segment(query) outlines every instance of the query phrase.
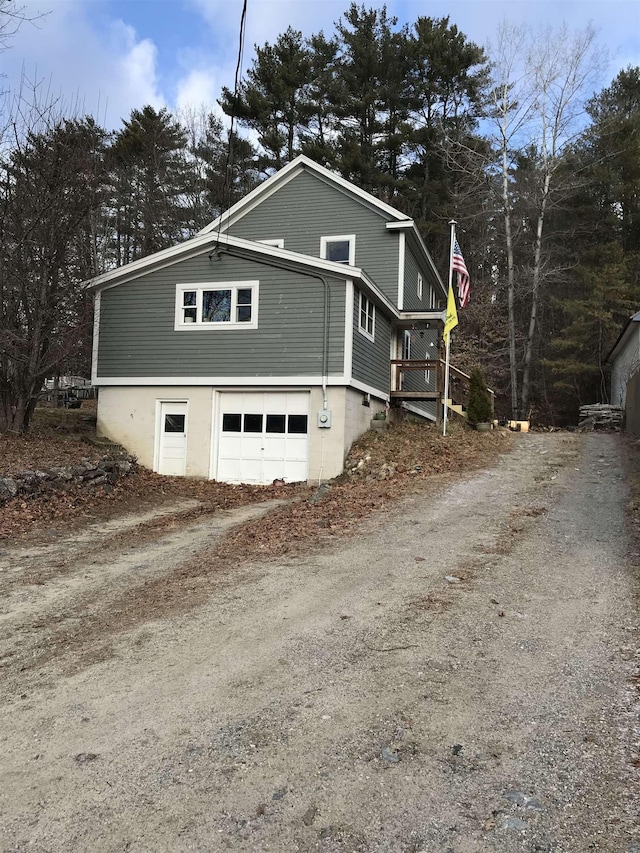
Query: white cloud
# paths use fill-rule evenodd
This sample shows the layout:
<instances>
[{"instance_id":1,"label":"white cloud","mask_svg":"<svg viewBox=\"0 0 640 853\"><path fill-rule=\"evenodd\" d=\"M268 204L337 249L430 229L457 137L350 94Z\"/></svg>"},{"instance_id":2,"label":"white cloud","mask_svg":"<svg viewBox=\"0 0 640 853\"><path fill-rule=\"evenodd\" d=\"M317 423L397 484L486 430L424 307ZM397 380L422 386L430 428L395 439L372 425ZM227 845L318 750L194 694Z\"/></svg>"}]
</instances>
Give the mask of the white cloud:
<instances>
[{"instance_id":1,"label":"white cloud","mask_svg":"<svg viewBox=\"0 0 640 853\"><path fill-rule=\"evenodd\" d=\"M216 100L219 96L221 87L218 75L214 72L202 69L193 69L185 77L178 81L175 99L175 106L179 111L190 108L198 108L203 105L209 110L218 112Z\"/></svg>"},{"instance_id":2,"label":"white cloud","mask_svg":"<svg viewBox=\"0 0 640 853\"><path fill-rule=\"evenodd\" d=\"M109 128L118 127L122 118L126 118L133 108L149 103L158 106L165 102L157 82L157 51L150 39L140 39L132 28L121 21L105 18L103 27L98 28L86 17L84 5L73 0L56 0L52 10L37 26L23 25L2 57L6 85L15 91L19 87L23 69L28 79L42 81L42 88L51 91L51 97L58 97L65 111L91 113ZM28 0L27 10L38 8L32 0Z\"/></svg>"}]
</instances>

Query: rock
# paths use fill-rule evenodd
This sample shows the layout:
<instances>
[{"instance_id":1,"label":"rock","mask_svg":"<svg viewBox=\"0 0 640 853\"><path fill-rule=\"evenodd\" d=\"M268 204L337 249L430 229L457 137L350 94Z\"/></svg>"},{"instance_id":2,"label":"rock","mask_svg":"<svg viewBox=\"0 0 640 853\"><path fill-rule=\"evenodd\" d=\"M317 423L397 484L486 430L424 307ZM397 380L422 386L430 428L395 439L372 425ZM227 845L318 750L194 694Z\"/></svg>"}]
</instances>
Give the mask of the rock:
<instances>
[{"instance_id":1,"label":"rock","mask_svg":"<svg viewBox=\"0 0 640 853\"><path fill-rule=\"evenodd\" d=\"M449 576L445 576L445 580L449 583L455 584L461 582L461 578L460 578L456 576L448 575Z\"/></svg>"},{"instance_id":2,"label":"rock","mask_svg":"<svg viewBox=\"0 0 640 853\"><path fill-rule=\"evenodd\" d=\"M387 746L384 746L381 751L381 757L385 762L390 763L398 763L401 759L395 750Z\"/></svg>"},{"instance_id":3,"label":"rock","mask_svg":"<svg viewBox=\"0 0 640 853\"><path fill-rule=\"evenodd\" d=\"M520 791L509 791L504 794L504 798L515 804L520 806L524 806L528 799L524 793Z\"/></svg>"},{"instance_id":4,"label":"rock","mask_svg":"<svg viewBox=\"0 0 640 853\"><path fill-rule=\"evenodd\" d=\"M7 477L0 477L0 501L8 500L16 496L18 492L18 487L17 483L13 478Z\"/></svg>"},{"instance_id":5,"label":"rock","mask_svg":"<svg viewBox=\"0 0 640 853\"><path fill-rule=\"evenodd\" d=\"M540 800L534 797L529 798L523 791L509 791L504 794L505 799L523 808L538 811L543 811L544 808Z\"/></svg>"},{"instance_id":6,"label":"rock","mask_svg":"<svg viewBox=\"0 0 640 853\"><path fill-rule=\"evenodd\" d=\"M331 484L325 483L320 485L314 494L309 500L310 503L316 503L321 500L327 495L331 488Z\"/></svg>"},{"instance_id":7,"label":"rock","mask_svg":"<svg viewBox=\"0 0 640 853\"><path fill-rule=\"evenodd\" d=\"M89 763L95 760L99 757L98 754L92 753L83 753L76 754L75 761L80 764Z\"/></svg>"},{"instance_id":8,"label":"rock","mask_svg":"<svg viewBox=\"0 0 640 853\"><path fill-rule=\"evenodd\" d=\"M502 818L501 827L502 829L521 832L526 830L528 828L526 822L516 817L508 815L506 815Z\"/></svg>"},{"instance_id":9,"label":"rock","mask_svg":"<svg viewBox=\"0 0 640 853\"><path fill-rule=\"evenodd\" d=\"M307 809L307 810L302 817L302 822L307 826L311 826L315 819L317 812L317 808L314 804Z\"/></svg>"},{"instance_id":10,"label":"rock","mask_svg":"<svg viewBox=\"0 0 640 853\"><path fill-rule=\"evenodd\" d=\"M287 787L279 789L272 794L272 800L277 801L283 799L287 792Z\"/></svg>"}]
</instances>

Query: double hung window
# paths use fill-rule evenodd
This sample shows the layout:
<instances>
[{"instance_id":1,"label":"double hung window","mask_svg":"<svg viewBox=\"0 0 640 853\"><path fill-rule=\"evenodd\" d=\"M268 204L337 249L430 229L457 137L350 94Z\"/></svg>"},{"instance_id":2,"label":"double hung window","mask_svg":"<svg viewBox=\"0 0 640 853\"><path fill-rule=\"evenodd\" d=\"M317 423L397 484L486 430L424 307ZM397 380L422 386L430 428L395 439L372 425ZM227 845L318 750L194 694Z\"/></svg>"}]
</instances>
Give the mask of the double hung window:
<instances>
[{"instance_id":1,"label":"double hung window","mask_svg":"<svg viewBox=\"0 0 640 853\"><path fill-rule=\"evenodd\" d=\"M359 294L359 331L373 342L375 333L375 307L373 302L360 291Z\"/></svg>"},{"instance_id":2,"label":"double hung window","mask_svg":"<svg viewBox=\"0 0 640 853\"><path fill-rule=\"evenodd\" d=\"M230 282L211 284L181 284L177 286L175 328L182 330L197 328L256 328L258 311L258 281Z\"/></svg>"}]
</instances>

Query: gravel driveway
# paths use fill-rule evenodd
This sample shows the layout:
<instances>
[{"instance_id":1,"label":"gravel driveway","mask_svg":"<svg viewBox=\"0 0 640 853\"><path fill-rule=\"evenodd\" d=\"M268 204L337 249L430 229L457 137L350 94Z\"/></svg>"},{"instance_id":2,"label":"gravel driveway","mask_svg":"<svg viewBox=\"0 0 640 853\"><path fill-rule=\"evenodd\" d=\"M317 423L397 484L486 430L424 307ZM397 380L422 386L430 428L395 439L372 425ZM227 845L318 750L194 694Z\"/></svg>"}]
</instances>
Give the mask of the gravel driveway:
<instances>
[{"instance_id":1,"label":"gravel driveway","mask_svg":"<svg viewBox=\"0 0 640 853\"><path fill-rule=\"evenodd\" d=\"M202 548L212 549L229 524L246 524L267 506L229 517L213 531L206 522L169 524L154 538L110 534L92 539L2 552L0 645L0 847L2 851L138 853L197 851L380 851L416 853L640 851L638 815L638 572L625 523L624 445L616 435L521 434L495 467L432 493L422 492L371 518L356 537L286 562L244 565L213 580L207 603L193 611L131 626L104 639L89 631L65 647L55 626L109 619L118 596L139 594L140 578L161 575Z\"/></svg>"}]
</instances>

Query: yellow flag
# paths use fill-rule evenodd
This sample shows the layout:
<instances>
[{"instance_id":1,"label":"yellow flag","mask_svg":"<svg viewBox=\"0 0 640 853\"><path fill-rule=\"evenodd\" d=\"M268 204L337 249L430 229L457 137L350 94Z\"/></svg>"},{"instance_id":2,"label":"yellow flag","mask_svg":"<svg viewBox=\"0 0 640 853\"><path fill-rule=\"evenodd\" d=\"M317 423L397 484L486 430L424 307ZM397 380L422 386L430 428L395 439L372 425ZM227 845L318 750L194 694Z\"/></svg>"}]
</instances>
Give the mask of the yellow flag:
<instances>
[{"instance_id":1,"label":"yellow flag","mask_svg":"<svg viewBox=\"0 0 640 853\"><path fill-rule=\"evenodd\" d=\"M447 306L444 328L443 337L445 344L448 342L450 331L458 325L458 320L456 304L453 289L450 283L449 288Z\"/></svg>"}]
</instances>

